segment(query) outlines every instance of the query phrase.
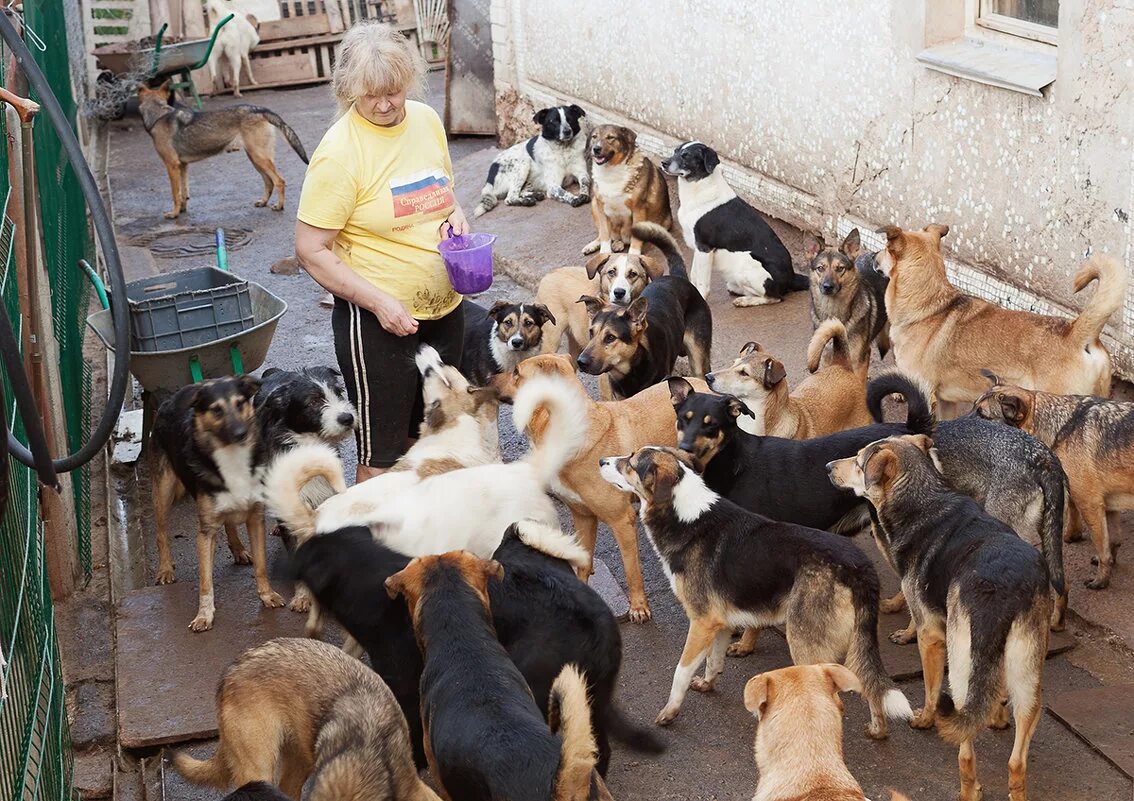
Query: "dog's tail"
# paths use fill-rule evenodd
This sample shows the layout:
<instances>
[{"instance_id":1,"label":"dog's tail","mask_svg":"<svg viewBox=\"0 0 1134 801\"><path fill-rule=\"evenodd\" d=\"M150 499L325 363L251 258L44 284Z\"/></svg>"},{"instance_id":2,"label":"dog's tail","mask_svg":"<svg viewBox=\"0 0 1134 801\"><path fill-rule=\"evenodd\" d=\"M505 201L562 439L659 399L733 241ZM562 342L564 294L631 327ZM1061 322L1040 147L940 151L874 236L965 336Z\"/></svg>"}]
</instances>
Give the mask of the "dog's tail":
<instances>
[{"instance_id":1,"label":"dog's tail","mask_svg":"<svg viewBox=\"0 0 1134 801\"><path fill-rule=\"evenodd\" d=\"M1062 543L1067 521L1067 497L1066 475L1057 458L1049 451L1046 456L1046 464L1041 465L1038 479L1043 496L1043 508L1041 514L1041 547L1048 569L1050 585L1062 602L1063 607L1066 603L1066 586L1064 572Z\"/></svg>"},{"instance_id":2,"label":"dog's tail","mask_svg":"<svg viewBox=\"0 0 1134 801\"><path fill-rule=\"evenodd\" d=\"M791 291L805 291L810 289L810 280L808 276L793 272L791 273L790 286Z\"/></svg>"},{"instance_id":3,"label":"dog's tail","mask_svg":"<svg viewBox=\"0 0 1134 801\"><path fill-rule=\"evenodd\" d=\"M809 344L807 354L809 372L814 373L819 369L822 355L828 343L832 342L832 357L831 364L841 366L852 371L856 369L851 357L845 325L839 319L829 318L822 322L814 332Z\"/></svg>"},{"instance_id":4,"label":"dog's tail","mask_svg":"<svg viewBox=\"0 0 1134 801\"><path fill-rule=\"evenodd\" d=\"M566 561L573 569L587 569L591 563L591 557L588 551L581 546L574 535L566 534L557 528L533 519L525 519L516 522L515 528L518 539L530 548L551 557Z\"/></svg>"},{"instance_id":5,"label":"dog's tail","mask_svg":"<svg viewBox=\"0 0 1134 801\"><path fill-rule=\"evenodd\" d=\"M482 189L480 199L478 204L473 211L474 218L479 217L491 210L498 204L498 200L495 189L495 180L499 170L499 164L495 161L490 165L485 185Z\"/></svg>"},{"instance_id":6,"label":"dog's tail","mask_svg":"<svg viewBox=\"0 0 1134 801\"><path fill-rule=\"evenodd\" d=\"M316 510L326 499L346 490L340 456L327 445L313 443L300 445L282 454L275 459L264 481L264 497L268 511L280 521L301 544L315 533Z\"/></svg>"},{"instance_id":7,"label":"dog's tail","mask_svg":"<svg viewBox=\"0 0 1134 801\"><path fill-rule=\"evenodd\" d=\"M867 407L876 422L883 422L882 409L882 400L893 394L902 394L907 405L907 415L906 426L909 433L931 435L936 421L930 405L929 392L914 379L896 370L878 376L867 385Z\"/></svg>"},{"instance_id":8,"label":"dog's tail","mask_svg":"<svg viewBox=\"0 0 1134 801\"><path fill-rule=\"evenodd\" d=\"M666 748L665 744L651 729L637 725L627 717L613 700L605 709L598 712L602 716L606 731L612 737L622 743L635 752L655 754L663 753Z\"/></svg>"},{"instance_id":9,"label":"dog's tail","mask_svg":"<svg viewBox=\"0 0 1134 801\"><path fill-rule=\"evenodd\" d=\"M864 696L869 702L872 718L872 732L876 731L875 726L884 722L881 717L898 720L907 720L913 717L913 712L908 700L892 681L883 665L878 643L878 618L877 587L875 578L875 592L853 592L855 608L854 629L846 658L846 667L857 676L862 683Z\"/></svg>"},{"instance_id":10,"label":"dog's tail","mask_svg":"<svg viewBox=\"0 0 1134 801\"><path fill-rule=\"evenodd\" d=\"M256 107L256 112L270 123L281 131L289 144L303 162L304 164L308 164L309 160L305 150L296 132L276 113L268 109L261 107Z\"/></svg>"},{"instance_id":11,"label":"dog's tail","mask_svg":"<svg viewBox=\"0 0 1134 801\"><path fill-rule=\"evenodd\" d=\"M551 729L561 737L561 754L554 795L554 801L585 801L589 796L592 775L597 761L597 747L592 727L584 675L573 665L567 664L561 671L552 685L548 710L548 718Z\"/></svg>"},{"instance_id":12,"label":"dog's tail","mask_svg":"<svg viewBox=\"0 0 1134 801\"><path fill-rule=\"evenodd\" d=\"M584 444L589 426L587 402L580 388L559 376L536 376L525 382L516 393L513 408L513 421L517 430L531 435L531 429L542 429L541 441L534 443L526 459L532 465L544 487L551 487L561 471ZM533 419L542 407L546 416L543 420Z\"/></svg>"},{"instance_id":13,"label":"dog's tail","mask_svg":"<svg viewBox=\"0 0 1134 801\"><path fill-rule=\"evenodd\" d=\"M660 225L652 222L644 221L633 224L631 231L632 236L655 246L665 256L669 269L669 274L675 276L688 279L688 273L677 243L672 234Z\"/></svg>"},{"instance_id":14,"label":"dog's tail","mask_svg":"<svg viewBox=\"0 0 1134 801\"><path fill-rule=\"evenodd\" d=\"M224 746L223 741L212 757L202 760L196 758L181 750L174 752L172 759L173 766L185 779L194 784L205 785L223 789L230 784L230 772L222 753Z\"/></svg>"},{"instance_id":15,"label":"dog's tail","mask_svg":"<svg viewBox=\"0 0 1134 801\"><path fill-rule=\"evenodd\" d=\"M1097 279L1099 283L1095 293L1081 313L1073 322L1071 328L1071 337L1086 348L1096 341L1110 316L1123 305L1128 279L1121 264L1114 258L1104 254L1095 254L1076 272L1073 287L1076 294Z\"/></svg>"}]
</instances>

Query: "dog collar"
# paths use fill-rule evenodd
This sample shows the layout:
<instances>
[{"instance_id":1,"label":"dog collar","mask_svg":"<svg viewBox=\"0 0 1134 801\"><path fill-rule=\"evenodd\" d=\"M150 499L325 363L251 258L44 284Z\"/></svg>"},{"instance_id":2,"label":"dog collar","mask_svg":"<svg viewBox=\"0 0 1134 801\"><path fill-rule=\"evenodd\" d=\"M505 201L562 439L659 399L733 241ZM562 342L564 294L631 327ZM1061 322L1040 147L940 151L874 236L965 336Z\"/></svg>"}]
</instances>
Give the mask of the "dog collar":
<instances>
[{"instance_id":1,"label":"dog collar","mask_svg":"<svg viewBox=\"0 0 1134 801\"><path fill-rule=\"evenodd\" d=\"M142 116L144 129L148 134L153 130L151 129L162 120L174 113L176 109L170 106L168 109L150 122L147 123L145 114L143 112Z\"/></svg>"}]
</instances>

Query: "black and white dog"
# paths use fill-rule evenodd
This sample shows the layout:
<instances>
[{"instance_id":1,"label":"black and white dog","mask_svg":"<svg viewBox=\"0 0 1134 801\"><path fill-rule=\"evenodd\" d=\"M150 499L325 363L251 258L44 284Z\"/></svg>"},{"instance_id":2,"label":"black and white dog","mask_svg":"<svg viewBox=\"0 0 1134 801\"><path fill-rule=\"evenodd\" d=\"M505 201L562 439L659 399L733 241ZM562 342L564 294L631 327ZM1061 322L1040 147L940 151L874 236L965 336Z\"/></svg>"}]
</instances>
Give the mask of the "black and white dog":
<instances>
[{"instance_id":1,"label":"black and white dog","mask_svg":"<svg viewBox=\"0 0 1134 801\"><path fill-rule=\"evenodd\" d=\"M708 298L713 266L721 268L729 292L738 296L733 301L736 306L753 306L779 302L787 292L809 289L808 277L794 273L790 253L769 225L754 208L738 197L717 168L720 159L713 149L699 142L691 141L678 146L672 155L661 163L663 172L678 178L679 207L677 216L687 244L694 252L690 279L704 297Z\"/></svg>"},{"instance_id":2,"label":"black and white dog","mask_svg":"<svg viewBox=\"0 0 1134 801\"><path fill-rule=\"evenodd\" d=\"M590 203L590 179L587 160L587 134L583 130L582 119L586 113L577 105L543 108L534 115L534 121L541 126L541 133L523 142L519 142L499 154L490 166L480 200L473 213L477 218L496 206L501 197L508 206L531 206L548 196L575 207ZM564 190L564 185L571 177L579 183L578 194Z\"/></svg>"},{"instance_id":3,"label":"black and white dog","mask_svg":"<svg viewBox=\"0 0 1134 801\"><path fill-rule=\"evenodd\" d=\"M268 460L298 444L308 442L338 443L352 432L357 422L357 412L345 395L340 373L331 367L316 366L293 371L270 368L263 373L260 389L253 399Z\"/></svg>"},{"instance_id":4,"label":"black and white dog","mask_svg":"<svg viewBox=\"0 0 1134 801\"><path fill-rule=\"evenodd\" d=\"M547 322L556 323L556 319L545 305L536 303L514 303L504 300L498 301L488 310L466 299L462 304L465 324L465 336L461 372L473 386L484 387L493 375L511 372L518 363L541 352L543 337L543 325Z\"/></svg>"}]
</instances>

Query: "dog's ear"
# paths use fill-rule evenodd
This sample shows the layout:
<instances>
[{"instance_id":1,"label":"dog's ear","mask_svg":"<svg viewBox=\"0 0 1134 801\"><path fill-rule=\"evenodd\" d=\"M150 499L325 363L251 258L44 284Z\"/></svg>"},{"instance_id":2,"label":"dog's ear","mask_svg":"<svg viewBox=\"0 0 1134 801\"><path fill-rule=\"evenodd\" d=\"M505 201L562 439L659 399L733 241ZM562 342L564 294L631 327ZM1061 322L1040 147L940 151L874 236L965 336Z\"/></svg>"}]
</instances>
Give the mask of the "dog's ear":
<instances>
[{"instance_id":1,"label":"dog's ear","mask_svg":"<svg viewBox=\"0 0 1134 801\"><path fill-rule=\"evenodd\" d=\"M627 310L627 314L630 320L632 327L638 329L645 329L647 322L647 315L649 303L648 297L644 296L639 296L630 305Z\"/></svg>"},{"instance_id":2,"label":"dog's ear","mask_svg":"<svg viewBox=\"0 0 1134 801\"><path fill-rule=\"evenodd\" d=\"M903 438L908 441L924 453L928 455L933 447L933 441L929 436L922 434L908 435Z\"/></svg>"},{"instance_id":3,"label":"dog's ear","mask_svg":"<svg viewBox=\"0 0 1134 801\"><path fill-rule=\"evenodd\" d=\"M524 305L532 310L532 317L536 320L537 325L541 326L547 322L551 322L553 325L557 323L554 316L547 306L543 304L526 304Z\"/></svg>"},{"instance_id":4,"label":"dog's ear","mask_svg":"<svg viewBox=\"0 0 1134 801\"><path fill-rule=\"evenodd\" d=\"M805 256L808 262L812 261L824 248L825 244L821 237L814 237L809 240L805 250Z\"/></svg>"},{"instance_id":5,"label":"dog's ear","mask_svg":"<svg viewBox=\"0 0 1134 801\"><path fill-rule=\"evenodd\" d=\"M899 469L898 458L894 452L888 448L879 448L869 458L864 469L864 481L867 488L873 485L884 486L892 481L897 474Z\"/></svg>"},{"instance_id":6,"label":"dog's ear","mask_svg":"<svg viewBox=\"0 0 1134 801\"><path fill-rule=\"evenodd\" d=\"M755 415L751 409L742 401L734 396L727 396L727 405L729 414L734 418L738 418L742 413L754 419Z\"/></svg>"},{"instance_id":7,"label":"dog's ear","mask_svg":"<svg viewBox=\"0 0 1134 801\"><path fill-rule=\"evenodd\" d=\"M636 131L625 126L621 126L622 136L625 138L628 152L633 151L636 145L637 135Z\"/></svg>"},{"instance_id":8,"label":"dog's ear","mask_svg":"<svg viewBox=\"0 0 1134 801\"><path fill-rule=\"evenodd\" d=\"M836 695L840 692L849 692L863 693L863 688L860 680L852 671L840 664L825 664L819 666L827 676L831 683L832 689L832 694Z\"/></svg>"},{"instance_id":9,"label":"dog's ear","mask_svg":"<svg viewBox=\"0 0 1134 801\"><path fill-rule=\"evenodd\" d=\"M588 295L584 295L579 298L577 302L585 304L588 315L592 320L596 315L602 311L605 306L603 301L596 297Z\"/></svg>"},{"instance_id":10,"label":"dog's ear","mask_svg":"<svg viewBox=\"0 0 1134 801\"><path fill-rule=\"evenodd\" d=\"M719 157L715 150L703 145L701 152L703 164L706 173L712 173L720 163Z\"/></svg>"},{"instance_id":11,"label":"dog's ear","mask_svg":"<svg viewBox=\"0 0 1134 801\"><path fill-rule=\"evenodd\" d=\"M1023 397L1010 392L998 393L997 400L999 401L1002 415L1005 421L1017 427L1022 424L1027 415L1027 405Z\"/></svg>"},{"instance_id":12,"label":"dog's ear","mask_svg":"<svg viewBox=\"0 0 1134 801\"><path fill-rule=\"evenodd\" d=\"M668 387L670 392L671 402L675 410L681 407L689 396L694 392L694 388L685 378L678 376L671 376L667 381Z\"/></svg>"},{"instance_id":13,"label":"dog's ear","mask_svg":"<svg viewBox=\"0 0 1134 801\"><path fill-rule=\"evenodd\" d=\"M389 599L395 599L404 592L406 584L405 569L387 577L384 583Z\"/></svg>"},{"instance_id":14,"label":"dog's ear","mask_svg":"<svg viewBox=\"0 0 1134 801\"><path fill-rule=\"evenodd\" d=\"M494 385L490 383L482 387L468 386L467 391L469 395L473 396L474 404L474 408L478 410L482 406L486 404L498 404L500 401L500 390Z\"/></svg>"},{"instance_id":15,"label":"dog's ear","mask_svg":"<svg viewBox=\"0 0 1134 801\"><path fill-rule=\"evenodd\" d=\"M544 108L536 112L533 117L533 121L537 124L542 125L547 116L552 109L548 108Z\"/></svg>"},{"instance_id":16,"label":"dog's ear","mask_svg":"<svg viewBox=\"0 0 1134 801\"><path fill-rule=\"evenodd\" d=\"M283 372L281 368L271 367L263 371L262 378L267 378L275 374Z\"/></svg>"},{"instance_id":17,"label":"dog's ear","mask_svg":"<svg viewBox=\"0 0 1134 801\"><path fill-rule=\"evenodd\" d=\"M903 230L899 227L895 225L886 225L875 232L885 234L887 238L887 250L894 255L899 255L903 252L905 247L904 234Z\"/></svg>"},{"instance_id":18,"label":"dog's ear","mask_svg":"<svg viewBox=\"0 0 1134 801\"><path fill-rule=\"evenodd\" d=\"M756 341L749 341L742 346L738 354L738 358L744 357L761 349L761 346Z\"/></svg>"},{"instance_id":19,"label":"dog's ear","mask_svg":"<svg viewBox=\"0 0 1134 801\"><path fill-rule=\"evenodd\" d=\"M850 231L840 246L840 251L853 261L858 258L861 248L861 241L859 229L856 227Z\"/></svg>"},{"instance_id":20,"label":"dog's ear","mask_svg":"<svg viewBox=\"0 0 1134 801\"><path fill-rule=\"evenodd\" d=\"M982 376L989 380L992 386L996 386L1002 384L1002 383L998 376L990 370L986 368L981 368L980 373Z\"/></svg>"},{"instance_id":21,"label":"dog's ear","mask_svg":"<svg viewBox=\"0 0 1134 801\"><path fill-rule=\"evenodd\" d=\"M258 33L260 27L260 23L258 19L253 13L248 13L244 15L248 21Z\"/></svg>"},{"instance_id":22,"label":"dog's ear","mask_svg":"<svg viewBox=\"0 0 1134 801\"><path fill-rule=\"evenodd\" d=\"M238 384L241 391L244 395L246 399L252 399L259 390L261 386L260 379L250 375L245 374L238 377Z\"/></svg>"},{"instance_id":23,"label":"dog's ear","mask_svg":"<svg viewBox=\"0 0 1134 801\"><path fill-rule=\"evenodd\" d=\"M771 696L772 684L767 674L760 674L749 679L744 688L744 700L745 708L759 720L765 713Z\"/></svg>"},{"instance_id":24,"label":"dog's ear","mask_svg":"<svg viewBox=\"0 0 1134 801\"><path fill-rule=\"evenodd\" d=\"M495 302L486 315L498 323L501 322L502 317L505 310L513 305L510 301L504 300L500 300Z\"/></svg>"},{"instance_id":25,"label":"dog's ear","mask_svg":"<svg viewBox=\"0 0 1134 801\"><path fill-rule=\"evenodd\" d=\"M581 107L575 104L568 105L568 110L572 112L577 118L586 117L586 112Z\"/></svg>"},{"instance_id":26,"label":"dog's ear","mask_svg":"<svg viewBox=\"0 0 1134 801\"><path fill-rule=\"evenodd\" d=\"M653 257L649 256L639 256L639 260L651 281L665 275L665 264Z\"/></svg>"},{"instance_id":27,"label":"dog's ear","mask_svg":"<svg viewBox=\"0 0 1134 801\"><path fill-rule=\"evenodd\" d=\"M481 560L481 568L485 576L486 580L494 578L499 581L504 580L504 568L502 564L495 560Z\"/></svg>"},{"instance_id":28,"label":"dog's ear","mask_svg":"<svg viewBox=\"0 0 1134 801\"><path fill-rule=\"evenodd\" d=\"M432 401L424 410L423 415L423 424L431 428L436 428L442 425L445 420L444 411L440 399Z\"/></svg>"},{"instance_id":29,"label":"dog's ear","mask_svg":"<svg viewBox=\"0 0 1134 801\"><path fill-rule=\"evenodd\" d=\"M597 273L613 255L612 253L597 253L588 260L585 266L586 271L589 279L593 279Z\"/></svg>"},{"instance_id":30,"label":"dog's ear","mask_svg":"<svg viewBox=\"0 0 1134 801\"><path fill-rule=\"evenodd\" d=\"M950 229L948 225L936 223L925 226L924 231L937 237L938 242L948 234Z\"/></svg>"},{"instance_id":31,"label":"dog's ear","mask_svg":"<svg viewBox=\"0 0 1134 801\"><path fill-rule=\"evenodd\" d=\"M762 381L763 385L766 389L770 389L786 378L786 370L783 364L777 360L771 358L766 361Z\"/></svg>"},{"instance_id":32,"label":"dog's ear","mask_svg":"<svg viewBox=\"0 0 1134 801\"><path fill-rule=\"evenodd\" d=\"M642 478L643 487L651 494L651 505L668 505L672 503L673 483L667 482L661 473L655 460L651 460L650 464Z\"/></svg>"}]
</instances>

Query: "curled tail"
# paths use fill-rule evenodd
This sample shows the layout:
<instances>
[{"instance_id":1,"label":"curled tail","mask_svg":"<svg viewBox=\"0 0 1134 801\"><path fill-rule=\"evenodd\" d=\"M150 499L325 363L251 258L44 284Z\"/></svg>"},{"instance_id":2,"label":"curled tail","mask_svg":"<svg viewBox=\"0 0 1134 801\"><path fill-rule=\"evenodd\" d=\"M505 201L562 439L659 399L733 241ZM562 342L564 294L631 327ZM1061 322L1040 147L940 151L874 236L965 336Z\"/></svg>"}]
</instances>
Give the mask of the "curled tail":
<instances>
[{"instance_id":1,"label":"curled tail","mask_svg":"<svg viewBox=\"0 0 1134 801\"><path fill-rule=\"evenodd\" d=\"M309 160L305 150L296 132L276 113L267 109L261 108L257 110L267 121L280 130L289 144L303 162L304 164L308 164Z\"/></svg>"},{"instance_id":2,"label":"curled tail","mask_svg":"<svg viewBox=\"0 0 1134 801\"><path fill-rule=\"evenodd\" d=\"M634 224L631 230L632 236L655 246L665 256L669 269L669 274L675 276L688 279L688 273L676 241L672 235L662 226L652 222L643 221Z\"/></svg>"},{"instance_id":3,"label":"curled tail","mask_svg":"<svg viewBox=\"0 0 1134 801\"><path fill-rule=\"evenodd\" d=\"M480 199L478 204L473 211L474 218L479 217L491 210L498 204L498 199L495 188L495 180L499 170L499 164L494 161L490 166L484 187L482 189Z\"/></svg>"},{"instance_id":4,"label":"curled tail","mask_svg":"<svg viewBox=\"0 0 1134 801\"><path fill-rule=\"evenodd\" d=\"M589 796L592 775L597 761L597 747L592 728L585 680L583 675L573 664L564 666L552 685L548 709L548 718L551 729L561 737L561 754L553 801L585 801Z\"/></svg>"},{"instance_id":5,"label":"curled tail","mask_svg":"<svg viewBox=\"0 0 1134 801\"><path fill-rule=\"evenodd\" d=\"M1124 300L1128 279L1122 266L1115 258L1102 254L1095 254L1076 273L1073 286L1075 293L1079 292L1093 281L1098 280L1098 286L1095 293L1081 313L1073 322L1071 328L1071 336L1085 347L1089 346L1098 340L1101 331L1112 314L1121 307Z\"/></svg>"},{"instance_id":6,"label":"curled tail","mask_svg":"<svg viewBox=\"0 0 1134 801\"><path fill-rule=\"evenodd\" d=\"M513 408L513 421L517 430L531 435L529 428L542 430L542 435L525 458L532 465L544 487L551 487L561 471L585 443L589 427L588 404L579 387L557 376L535 376L525 382L516 393ZM534 414L542 407L547 414L543 420L533 421Z\"/></svg>"},{"instance_id":7,"label":"curled tail","mask_svg":"<svg viewBox=\"0 0 1134 801\"><path fill-rule=\"evenodd\" d=\"M928 391L912 378L897 371L881 374L867 385L867 406L875 422L882 422L882 400L892 394L900 394L904 396L907 406L907 415L906 426L910 434L931 434L936 423L930 404Z\"/></svg>"},{"instance_id":8,"label":"curled tail","mask_svg":"<svg viewBox=\"0 0 1134 801\"><path fill-rule=\"evenodd\" d=\"M187 780L195 784L200 784L223 789L231 783L230 773L221 754L223 742L215 754L210 758L203 760L198 759L183 751L176 751L172 757L172 762L176 770Z\"/></svg>"},{"instance_id":9,"label":"curled tail","mask_svg":"<svg viewBox=\"0 0 1134 801\"><path fill-rule=\"evenodd\" d=\"M891 679L882 662L877 637L878 615L877 591L873 598L862 597L856 592L855 607L854 630L846 658L846 667L859 678L863 688L863 695L869 702L872 718L869 733L877 738L885 735L885 718L907 720L913 717L913 712L908 700Z\"/></svg>"},{"instance_id":10,"label":"curled tail","mask_svg":"<svg viewBox=\"0 0 1134 801\"><path fill-rule=\"evenodd\" d=\"M315 533L316 510L327 498L345 491L346 487L339 455L329 446L315 443L300 445L278 456L273 463L264 481L264 499L269 512L285 525L298 543L304 542Z\"/></svg>"},{"instance_id":11,"label":"curled tail","mask_svg":"<svg viewBox=\"0 0 1134 801\"><path fill-rule=\"evenodd\" d=\"M832 357L831 364L844 367L849 370L855 370L850 354L845 326L839 319L829 318L822 322L814 332L808 347L807 355L809 372L814 373L819 369L822 355L828 342L832 342Z\"/></svg>"}]
</instances>

